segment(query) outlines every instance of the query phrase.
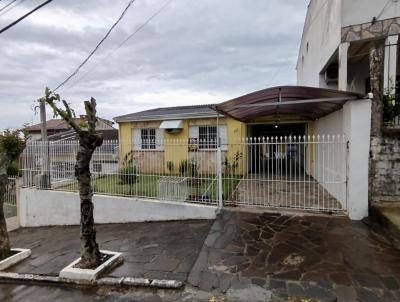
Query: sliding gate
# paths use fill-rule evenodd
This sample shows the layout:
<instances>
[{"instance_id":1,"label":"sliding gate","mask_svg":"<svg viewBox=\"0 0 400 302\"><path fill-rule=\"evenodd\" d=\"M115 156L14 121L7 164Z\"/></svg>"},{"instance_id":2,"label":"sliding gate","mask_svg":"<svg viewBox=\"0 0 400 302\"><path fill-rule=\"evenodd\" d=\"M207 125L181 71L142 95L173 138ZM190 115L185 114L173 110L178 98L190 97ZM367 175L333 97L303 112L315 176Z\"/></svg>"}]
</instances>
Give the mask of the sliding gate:
<instances>
[{"instance_id":1,"label":"sliding gate","mask_svg":"<svg viewBox=\"0 0 400 302\"><path fill-rule=\"evenodd\" d=\"M228 153L224 160L223 171L224 191L232 193L224 197L226 204L309 210L342 213L346 212L347 206L347 141L344 135L319 135L315 136L264 137L243 139L227 147ZM226 185L236 185L232 190L226 189Z\"/></svg>"}]
</instances>

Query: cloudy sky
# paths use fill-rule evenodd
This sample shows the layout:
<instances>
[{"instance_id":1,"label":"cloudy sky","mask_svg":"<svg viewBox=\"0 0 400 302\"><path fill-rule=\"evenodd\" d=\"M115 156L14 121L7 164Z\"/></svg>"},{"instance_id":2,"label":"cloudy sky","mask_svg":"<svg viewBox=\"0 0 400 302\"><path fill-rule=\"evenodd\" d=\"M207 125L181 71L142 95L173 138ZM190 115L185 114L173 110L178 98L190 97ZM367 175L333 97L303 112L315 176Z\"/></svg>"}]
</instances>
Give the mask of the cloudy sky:
<instances>
[{"instance_id":1,"label":"cloudy sky","mask_svg":"<svg viewBox=\"0 0 400 302\"><path fill-rule=\"evenodd\" d=\"M122 21L84 69L58 92L81 113L81 102L91 96L97 98L99 115L108 118L156 107L220 102L253 91L280 84L296 84L295 66L308 0L173 0L170 5L123 46L114 52L116 46L139 27L168 0L136 0ZM76 68L104 35L130 0L55 0L0 36L0 129L20 126L25 123L38 122L38 117L33 110L35 100L43 95L45 85L53 89ZM0 12L0 29L45 0L18 0L15 7L11 6ZM0 4L0 9L11 1L3 0Z\"/></svg>"}]
</instances>

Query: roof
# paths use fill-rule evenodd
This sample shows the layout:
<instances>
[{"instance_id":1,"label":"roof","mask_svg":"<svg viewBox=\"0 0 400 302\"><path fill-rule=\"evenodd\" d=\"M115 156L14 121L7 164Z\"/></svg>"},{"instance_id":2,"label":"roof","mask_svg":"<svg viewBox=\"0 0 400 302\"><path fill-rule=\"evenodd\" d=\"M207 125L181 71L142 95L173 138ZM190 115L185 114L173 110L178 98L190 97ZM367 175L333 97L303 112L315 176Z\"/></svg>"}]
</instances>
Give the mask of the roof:
<instances>
[{"instance_id":1,"label":"roof","mask_svg":"<svg viewBox=\"0 0 400 302\"><path fill-rule=\"evenodd\" d=\"M245 122L249 122L259 117L267 116L290 115L302 118L308 120L314 120L329 114L342 108L343 104L350 100L359 99L363 99L364 96L356 93L320 88L300 86L279 86L260 90L219 104L184 106L158 108L116 117L113 119L117 122L146 121L153 120L177 120L193 118L197 118L216 117L217 113L224 116L229 116L235 119Z\"/></svg>"},{"instance_id":2,"label":"roof","mask_svg":"<svg viewBox=\"0 0 400 302\"><path fill-rule=\"evenodd\" d=\"M215 117L217 113L214 109L212 109L213 104L208 105L193 105L187 106L167 107L152 109L134 113L116 117L113 119L117 122L142 121L145 120L164 120L183 119L196 118Z\"/></svg>"},{"instance_id":3,"label":"roof","mask_svg":"<svg viewBox=\"0 0 400 302\"><path fill-rule=\"evenodd\" d=\"M73 129L69 129L69 130L56 133L48 136L48 140L51 141L65 141L77 139L77 135L75 131ZM97 131L101 133L104 140L118 140L118 129L113 128L111 129L101 129Z\"/></svg>"},{"instance_id":4,"label":"roof","mask_svg":"<svg viewBox=\"0 0 400 302\"><path fill-rule=\"evenodd\" d=\"M46 122L46 126L48 131L56 131L54 132L62 131L66 131L70 129L70 126L64 120L60 119L51 119ZM98 121L96 126L96 130L111 130L115 129L113 126L113 122L102 118L98 118ZM27 127L26 130L29 132L40 132L41 130L41 123L39 123ZM82 122L84 117L81 116L73 119L78 123Z\"/></svg>"},{"instance_id":5,"label":"roof","mask_svg":"<svg viewBox=\"0 0 400 302\"><path fill-rule=\"evenodd\" d=\"M298 116L308 120L313 120L327 115L342 108L343 104L349 100L364 99L362 95L354 93L328 89L299 86L279 86L258 91L239 97L217 105L214 108L219 112L233 118L244 122L248 122L258 117L267 116L292 115Z\"/></svg>"}]
</instances>

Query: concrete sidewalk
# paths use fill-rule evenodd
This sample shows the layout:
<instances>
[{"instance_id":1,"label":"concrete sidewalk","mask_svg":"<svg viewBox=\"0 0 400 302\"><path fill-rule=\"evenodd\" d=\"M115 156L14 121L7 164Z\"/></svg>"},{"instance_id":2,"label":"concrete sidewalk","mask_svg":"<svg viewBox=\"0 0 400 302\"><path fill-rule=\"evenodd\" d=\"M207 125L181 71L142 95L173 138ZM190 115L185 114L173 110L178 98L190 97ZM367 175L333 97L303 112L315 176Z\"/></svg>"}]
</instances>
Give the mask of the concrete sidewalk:
<instances>
[{"instance_id":1,"label":"concrete sidewalk","mask_svg":"<svg viewBox=\"0 0 400 302\"><path fill-rule=\"evenodd\" d=\"M101 249L123 252L124 263L109 273L109 276L122 277L142 277L152 279L170 279L185 281L196 259L213 221L177 221L172 222L137 223L121 224L97 225L97 240ZM50 275L57 276L61 269L79 257L80 245L78 225L58 227L22 228L10 233L11 242L13 247L21 247L33 249L31 257L19 264L10 268L10 272Z\"/></svg>"}]
</instances>

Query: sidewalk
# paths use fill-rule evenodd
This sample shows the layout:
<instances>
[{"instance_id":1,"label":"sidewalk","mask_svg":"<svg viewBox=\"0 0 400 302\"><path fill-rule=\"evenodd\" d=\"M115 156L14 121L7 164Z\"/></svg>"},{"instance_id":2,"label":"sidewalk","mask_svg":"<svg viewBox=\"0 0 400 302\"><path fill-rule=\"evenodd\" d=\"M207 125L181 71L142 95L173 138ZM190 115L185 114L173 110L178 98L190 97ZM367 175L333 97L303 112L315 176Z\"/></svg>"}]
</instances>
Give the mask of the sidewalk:
<instances>
[{"instance_id":1,"label":"sidewalk","mask_svg":"<svg viewBox=\"0 0 400 302\"><path fill-rule=\"evenodd\" d=\"M97 240L101 249L123 252L124 263L109 273L110 276L121 277L142 277L152 279L173 279L181 281L185 281L196 259L213 221L178 221L176 222L163 222L97 225ZM58 275L59 271L74 260L78 258L80 249L79 226L61 226L56 227L24 228L11 232L10 237L12 246L32 249L31 257L19 264L10 268L10 272L52 275Z\"/></svg>"}]
</instances>

